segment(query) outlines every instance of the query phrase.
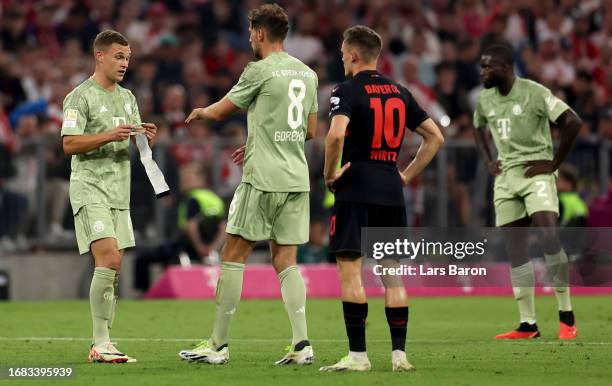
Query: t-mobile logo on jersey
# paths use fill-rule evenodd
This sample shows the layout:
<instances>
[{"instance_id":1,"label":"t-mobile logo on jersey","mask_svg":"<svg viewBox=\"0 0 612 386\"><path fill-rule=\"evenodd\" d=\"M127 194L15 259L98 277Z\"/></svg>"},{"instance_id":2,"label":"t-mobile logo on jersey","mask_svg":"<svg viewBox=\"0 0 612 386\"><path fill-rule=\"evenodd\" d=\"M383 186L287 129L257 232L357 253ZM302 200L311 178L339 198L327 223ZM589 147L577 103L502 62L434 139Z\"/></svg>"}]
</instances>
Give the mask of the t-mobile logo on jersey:
<instances>
[{"instance_id":1,"label":"t-mobile logo on jersey","mask_svg":"<svg viewBox=\"0 0 612 386\"><path fill-rule=\"evenodd\" d=\"M501 136L500 138L505 140L509 138L509 133L511 130L510 123L510 119L508 118L499 118L501 119L497 119L497 129Z\"/></svg>"},{"instance_id":2,"label":"t-mobile logo on jersey","mask_svg":"<svg viewBox=\"0 0 612 386\"><path fill-rule=\"evenodd\" d=\"M112 117L113 127L116 127L120 125L125 125L126 123L127 122L125 117Z\"/></svg>"}]
</instances>

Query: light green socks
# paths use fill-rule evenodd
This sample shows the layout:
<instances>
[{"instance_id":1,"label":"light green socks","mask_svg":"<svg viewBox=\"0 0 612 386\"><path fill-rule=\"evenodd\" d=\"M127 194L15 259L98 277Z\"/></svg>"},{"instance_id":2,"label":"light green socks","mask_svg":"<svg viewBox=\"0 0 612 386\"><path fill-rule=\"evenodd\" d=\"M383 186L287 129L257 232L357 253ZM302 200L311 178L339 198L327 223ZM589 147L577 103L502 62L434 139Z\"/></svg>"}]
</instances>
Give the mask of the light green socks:
<instances>
[{"instance_id":1,"label":"light green socks","mask_svg":"<svg viewBox=\"0 0 612 386\"><path fill-rule=\"evenodd\" d=\"M567 256L564 250L560 249L558 253L551 255L546 254L544 255L550 280L554 289L558 305L560 311L571 311L572 309L570 297L569 280L569 265Z\"/></svg>"},{"instance_id":2,"label":"light green socks","mask_svg":"<svg viewBox=\"0 0 612 386\"><path fill-rule=\"evenodd\" d=\"M301 341L308 340L307 332L306 313L306 287L300 272L297 266L290 266L277 275L281 284L281 291L284 304L290 320L293 335L292 340L292 345L294 346Z\"/></svg>"},{"instance_id":3,"label":"light green socks","mask_svg":"<svg viewBox=\"0 0 612 386\"><path fill-rule=\"evenodd\" d=\"M90 288L90 304L93 323L93 342L96 347L104 343L110 342L109 333L110 325L109 325L113 312L113 306L115 302L115 297L114 284L116 275L116 271L108 268L96 267L94 272Z\"/></svg>"},{"instance_id":4,"label":"light green socks","mask_svg":"<svg viewBox=\"0 0 612 386\"><path fill-rule=\"evenodd\" d=\"M214 347L218 348L228 343L229 327L237 306L240 300L243 280L244 264L229 262L223 262L221 268L220 276L217 283L216 294L216 309L215 320L211 337L212 342Z\"/></svg>"},{"instance_id":5,"label":"light green socks","mask_svg":"<svg viewBox=\"0 0 612 386\"><path fill-rule=\"evenodd\" d=\"M116 272L113 284L113 288L114 290L113 292L114 296L111 310L111 314L110 318L108 322L108 325L109 335L112 328L113 323L114 321L116 308L118 299L119 291L119 274L120 273Z\"/></svg>"},{"instance_id":6,"label":"light green socks","mask_svg":"<svg viewBox=\"0 0 612 386\"><path fill-rule=\"evenodd\" d=\"M518 304L521 323L526 322L530 324L535 324L536 320L534 300L535 281L534 268L533 264L530 260L529 262L518 267L511 268L511 280L514 296Z\"/></svg>"}]
</instances>

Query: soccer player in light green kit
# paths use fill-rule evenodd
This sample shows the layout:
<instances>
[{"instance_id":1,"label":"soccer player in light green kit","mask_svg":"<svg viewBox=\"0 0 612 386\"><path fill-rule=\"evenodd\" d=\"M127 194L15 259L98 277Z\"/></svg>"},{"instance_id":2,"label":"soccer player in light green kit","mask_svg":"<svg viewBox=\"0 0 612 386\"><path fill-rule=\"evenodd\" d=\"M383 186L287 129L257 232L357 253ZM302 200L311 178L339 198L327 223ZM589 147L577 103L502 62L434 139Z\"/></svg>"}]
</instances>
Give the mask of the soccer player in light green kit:
<instances>
[{"instance_id":1,"label":"soccer player in light green kit","mask_svg":"<svg viewBox=\"0 0 612 386\"><path fill-rule=\"evenodd\" d=\"M71 157L70 199L74 217L76 236L80 255L91 251L95 261L95 268L90 289L90 303L93 322L93 341L88 358L90 362L115 363L132 362L136 360L122 353L111 343L109 334L111 329L115 311L120 266L124 250L135 245L129 210L130 194L130 172L129 139L136 126L142 126L151 146L157 130L154 124L142 123L135 98L131 92L117 85L123 78L130 60L130 48L127 40L116 31L106 30L97 35L93 45L95 64L95 73L67 95L63 104L64 119L61 132L65 154Z\"/></svg>"},{"instance_id":2,"label":"soccer player in light green kit","mask_svg":"<svg viewBox=\"0 0 612 386\"><path fill-rule=\"evenodd\" d=\"M230 323L240 299L245 261L252 251L255 240L270 240L272 263L278 275L282 296L293 332L292 344L287 354L275 364L279 365L312 363L314 355L307 336L306 315L306 287L296 264L296 245L307 242L309 234L309 175L304 150L304 141L312 137L316 127L318 106L316 97L317 77L311 69L295 58L283 51L283 42L288 30L288 16L280 6L267 4L257 7L248 14L250 41L255 56L261 60L248 64L238 82L220 101L207 107L193 110L186 122L198 119L221 120L240 109L248 109L248 135L246 146L235 152L235 161L244 165L243 178L230 205L227 229L228 237L221 256L222 264L216 295L216 312L212 335L192 349L180 351L179 356L186 360L224 365L229 360L228 339Z\"/></svg>"},{"instance_id":3,"label":"soccer player in light green kit","mask_svg":"<svg viewBox=\"0 0 612 386\"><path fill-rule=\"evenodd\" d=\"M495 176L494 201L497 226L513 228L505 232L508 253L511 264L511 279L514 295L519 307L520 326L515 330L497 335L495 339L529 339L541 336L536 323L534 300L534 287L535 283L533 264L528 256L526 237L527 227L533 224L543 247L546 263L558 303L560 323L559 339L576 339L577 331L570 299L568 263L567 256L560 243L556 231L559 209L555 180L555 173L567 155L581 126L581 120L565 103L540 84L514 76L512 52L509 47L498 45L486 49L481 56L481 77L485 90L480 94L474 114L475 138L490 173ZM560 146L554 155L549 122L554 122L561 130ZM498 160L493 159L483 131L488 125L498 152Z\"/></svg>"}]
</instances>

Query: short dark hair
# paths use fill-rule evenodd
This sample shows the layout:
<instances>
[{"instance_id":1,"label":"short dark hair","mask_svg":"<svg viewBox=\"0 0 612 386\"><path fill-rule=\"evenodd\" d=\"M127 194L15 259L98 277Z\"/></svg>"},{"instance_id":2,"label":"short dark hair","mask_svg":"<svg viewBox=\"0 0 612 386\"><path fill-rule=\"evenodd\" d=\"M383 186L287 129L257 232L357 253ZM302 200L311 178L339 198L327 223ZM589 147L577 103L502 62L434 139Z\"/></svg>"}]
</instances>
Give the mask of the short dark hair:
<instances>
[{"instance_id":1,"label":"short dark hair","mask_svg":"<svg viewBox=\"0 0 612 386\"><path fill-rule=\"evenodd\" d=\"M482 54L483 56L487 55L495 58L499 60L503 63L509 65L511 68L514 64L513 51L509 45L501 44L496 44L488 47L483 50Z\"/></svg>"},{"instance_id":2,"label":"short dark hair","mask_svg":"<svg viewBox=\"0 0 612 386\"><path fill-rule=\"evenodd\" d=\"M287 34L289 27L288 15L284 9L277 4L265 4L251 10L248 15L248 19L252 28L264 28L268 33L269 41L283 41Z\"/></svg>"},{"instance_id":3,"label":"short dark hair","mask_svg":"<svg viewBox=\"0 0 612 386\"><path fill-rule=\"evenodd\" d=\"M94 53L99 50L103 50L115 43L125 46L129 46L128 40L120 33L114 30L104 30L98 34L94 40L93 47Z\"/></svg>"},{"instance_id":4,"label":"short dark hair","mask_svg":"<svg viewBox=\"0 0 612 386\"><path fill-rule=\"evenodd\" d=\"M363 25L358 25L349 28L343 32L343 38L346 43L347 44L358 48L362 55L365 62L369 62L376 59L379 55L382 49L382 44L383 44L381 36L375 30Z\"/></svg>"}]
</instances>

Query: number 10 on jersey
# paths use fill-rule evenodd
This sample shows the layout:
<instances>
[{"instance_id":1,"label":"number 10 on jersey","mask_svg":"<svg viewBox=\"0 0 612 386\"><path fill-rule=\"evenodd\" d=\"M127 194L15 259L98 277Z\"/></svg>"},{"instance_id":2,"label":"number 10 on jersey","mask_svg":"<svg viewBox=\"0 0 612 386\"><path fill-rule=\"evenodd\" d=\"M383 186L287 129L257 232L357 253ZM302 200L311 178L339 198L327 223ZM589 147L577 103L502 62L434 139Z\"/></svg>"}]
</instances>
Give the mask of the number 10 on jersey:
<instances>
[{"instance_id":1,"label":"number 10 on jersey","mask_svg":"<svg viewBox=\"0 0 612 386\"><path fill-rule=\"evenodd\" d=\"M386 145L385 148L391 150L397 150L401 145L405 128L405 103L399 98L392 97L386 100L383 107L382 98L370 98L370 108L374 110L374 130L371 148L372 148L371 159L385 161L396 161L397 157L397 151L379 150L374 150L383 148L382 138L384 137ZM397 133L395 127L396 125L395 114L397 110L399 123Z\"/></svg>"}]
</instances>

